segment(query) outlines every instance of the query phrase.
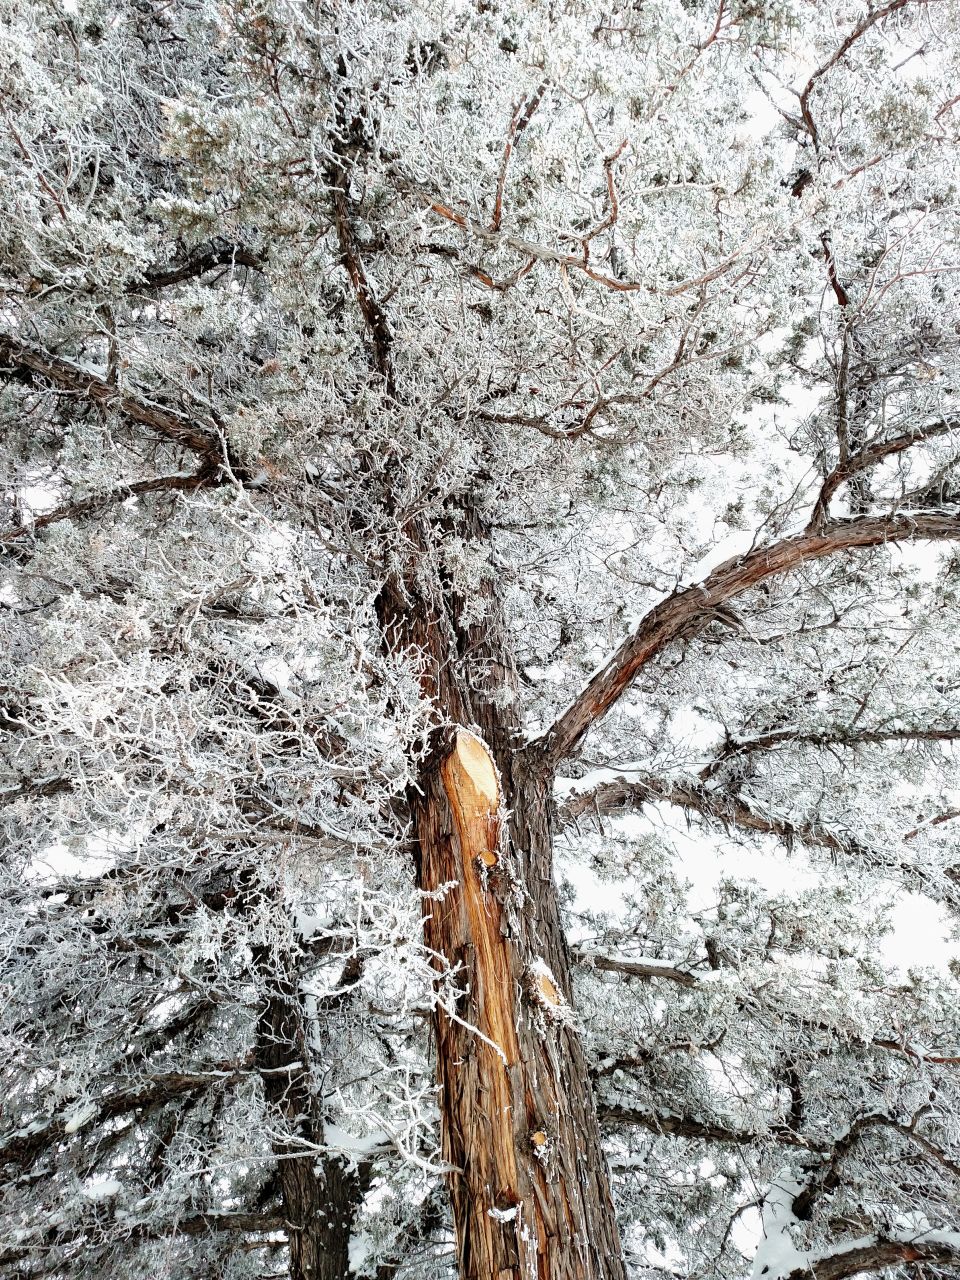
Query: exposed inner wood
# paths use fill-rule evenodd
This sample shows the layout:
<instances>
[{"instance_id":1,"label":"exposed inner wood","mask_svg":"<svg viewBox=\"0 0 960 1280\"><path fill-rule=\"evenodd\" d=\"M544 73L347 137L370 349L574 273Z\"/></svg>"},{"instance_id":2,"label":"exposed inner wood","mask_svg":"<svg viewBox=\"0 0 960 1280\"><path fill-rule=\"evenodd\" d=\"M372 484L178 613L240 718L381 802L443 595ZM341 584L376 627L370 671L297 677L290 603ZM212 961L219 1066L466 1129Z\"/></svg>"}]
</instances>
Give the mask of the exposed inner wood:
<instances>
[{"instance_id":1,"label":"exposed inner wood","mask_svg":"<svg viewBox=\"0 0 960 1280\"><path fill-rule=\"evenodd\" d=\"M551 1006L560 1006L563 1002L562 997L555 984L548 975L539 972L536 976L536 981L539 997L547 1004Z\"/></svg>"},{"instance_id":2,"label":"exposed inner wood","mask_svg":"<svg viewBox=\"0 0 960 1280\"><path fill-rule=\"evenodd\" d=\"M625 1274L609 1200L587 1066L571 1023L555 1014L570 1005L568 965L549 867L548 793L542 779L522 774L522 761L506 752L498 767L484 739L460 727L434 767L426 769L412 801L420 851L420 886L425 896L424 938L443 969L448 964L458 997L437 1010L435 1027L444 1155L451 1167L450 1192L457 1230L459 1273L465 1280L624 1280ZM526 890L509 920L507 904L514 890L503 869L513 869ZM493 871L484 852L496 859Z\"/></svg>"},{"instance_id":3,"label":"exposed inner wood","mask_svg":"<svg viewBox=\"0 0 960 1280\"><path fill-rule=\"evenodd\" d=\"M476 978L483 988L476 993L484 1022L480 1029L502 1049L506 1064L517 1062L519 1054L514 1018L513 981L507 949L500 931L497 906L485 892L477 868L478 859L485 865L490 854L496 862L495 850L499 831L500 788L495 766L486 746L471 732L461 729L457 733L453 752L446 758L441 771L458 838L463 902L469 917L471 935L477 954Z\"/></svg>"},{"instance_id":4,"label":"exposed inner wood","mask_svg":"<svg viewBox=\"0 0 960 1280\"><path fill-rule=\"evenodd\" d=\"M505 1280L536 1275L535 1255L524 1259L531 1243L542 1238L542 1225L523 1220L534 1212L528 1177L517 1158L528 1125L522 1095L516 1091L524 1068L516 1023L519 964L504 926L502 908L488 881L489 856L498 861L502 791L497 769L486 745L474 733L459 728L437 777L445 804L428 803L421 822L422 886L431 890L456 882L440 900L429 901L425 930L429 945L454 963L458 988L468 988L453 1017L441 1012L437 1026L440 1079L450 1122L445 1131L445 1157L460 1170L451 1179L451 1194L461 1225L459 1244L463 1275L474 1275L480 1258L493 1261L492 1274Z\"/></svg>"}]
</instances>

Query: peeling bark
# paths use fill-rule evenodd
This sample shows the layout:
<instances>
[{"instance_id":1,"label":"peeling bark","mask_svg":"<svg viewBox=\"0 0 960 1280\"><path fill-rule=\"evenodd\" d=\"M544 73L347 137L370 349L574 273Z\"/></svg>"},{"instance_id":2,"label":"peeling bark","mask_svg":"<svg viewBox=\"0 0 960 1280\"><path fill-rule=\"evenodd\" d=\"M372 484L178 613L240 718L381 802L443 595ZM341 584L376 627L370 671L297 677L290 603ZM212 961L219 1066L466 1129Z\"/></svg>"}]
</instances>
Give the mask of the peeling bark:
<instances>
[{"instance_id":1,"label":"peeling bark","mask_svg":"<svg viewBox=\"0 0 960 1280\"><path fill-rule=\"evenodd\" d=\"M508 758L499 772L486 743L461 727L424 780L414 814L421 847L420 882L425 895L425 939L460 991L455 1007L437 1010L436 1029L445 1157L454 1169L450 1183L462 1280L621 1280L625 1275L589 1077L570 1002L569 964L550 867L550 832L545 781L526 771L522 753Z\"/></svg>"}]
</instances>

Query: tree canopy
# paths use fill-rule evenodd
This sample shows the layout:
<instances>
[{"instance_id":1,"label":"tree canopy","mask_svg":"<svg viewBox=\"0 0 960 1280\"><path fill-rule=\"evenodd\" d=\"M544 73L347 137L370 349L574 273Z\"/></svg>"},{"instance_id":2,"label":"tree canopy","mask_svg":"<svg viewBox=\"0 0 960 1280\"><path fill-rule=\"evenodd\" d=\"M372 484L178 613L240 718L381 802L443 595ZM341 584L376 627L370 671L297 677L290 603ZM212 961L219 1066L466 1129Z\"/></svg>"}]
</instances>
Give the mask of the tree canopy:
<instances>
[{"instance_id":1,"label":"tree canopy","mask_svg":"<svg viewBox=\"0 0 960 1280\"><path fill-rule=\"evenodd\" d=\"M0 903L3 1101L0 1105L0 1276L321 1280L838 1280L861 1273L960 1277L960 968L890 951L891 927L905 902L955 939L960 898L960 660L960 243L958 239L960 8L954 0L662 0L330 0L4 0L0 58Z\"/></svg>"}]
</instances>

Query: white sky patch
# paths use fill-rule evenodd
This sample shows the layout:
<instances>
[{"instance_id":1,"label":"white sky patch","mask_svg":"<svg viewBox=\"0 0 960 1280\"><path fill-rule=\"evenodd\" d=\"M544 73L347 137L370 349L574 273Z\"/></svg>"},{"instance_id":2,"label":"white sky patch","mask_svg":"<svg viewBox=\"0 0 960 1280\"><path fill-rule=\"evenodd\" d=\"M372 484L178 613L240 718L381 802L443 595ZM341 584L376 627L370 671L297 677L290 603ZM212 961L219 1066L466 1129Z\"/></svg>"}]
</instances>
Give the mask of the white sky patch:
<instances>
[{"instance_id":1,"label":"white sky patch","mask_svg":"<svg viewBox=\"0 0 960 1280\"><path fill-rule=\"evenodd\" d=\"M684 572L680 585L694 585L699 583L715 569L729 559L747 554L756 543L756 535L754 530L731 530L727 535L716 540L706 553Z\"/></svg>"},{"instance_id":2,"label":"white sky patch","mask_svg":"<svg viewBox=\"0 0 960 1280\"><path fill-rule=\"evenodd\" d=\"M291 667L284 659L278 656L267 656L260 659L257 664L261 677L272 684L279 690L284 692L289 690L293 674Z\"/></svg>"},{"instance_id":3,"label":"white sky patch","mask_svg":"<svg viewBox=\"0 0 960 1280\"><path fill-rule=\"evenodd\" d=\"M747 115L747 120L741 124L738 130L739 137L744 140L759 141L767 137L778 128L781 122L781 116L767 95L758 88L745 95L742 105Z\"/></svg>"},{"instance_id":4,"label":"white sky patch","mask_svg":"<svg viewBox=\"0 0 960 1280\"><path fill-rule=\"evenodd\" d=\"M60 499L56 491L47 485L27 485L17 491L20 500L25 508L34 515L42 514L56 508Z\"/></svg>"}]
</instances>

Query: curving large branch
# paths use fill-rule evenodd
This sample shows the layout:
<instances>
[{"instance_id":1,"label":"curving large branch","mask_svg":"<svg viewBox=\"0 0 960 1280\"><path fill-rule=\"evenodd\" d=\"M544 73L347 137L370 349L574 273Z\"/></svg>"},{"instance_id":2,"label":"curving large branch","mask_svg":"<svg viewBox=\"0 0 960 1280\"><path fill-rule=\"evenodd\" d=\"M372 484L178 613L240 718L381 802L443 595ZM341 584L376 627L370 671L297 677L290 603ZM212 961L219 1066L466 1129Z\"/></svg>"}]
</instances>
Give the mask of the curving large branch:
<instances>
[{"instance_id":1,"label":"curving large branch","mask_svg":"<svg viewBox=\"0 0 960 1280\"><path fill-rule=\"evenodd\" d=\"M873 443L842 459L835 468L826 475L816 501L810 523L811 529L820 526L827 517L830 502L838 490L857 475L871 468L919 443L958 431L960 423L957 419L947 418L928 424L918 430Z\"/></svg>"},{"instance_id":2,"label":"curving large branch","mask_svg":"<svg viewBox=\"0 0 960 1280\"><path fill-rule=\"evenodd\" d=\"M960 540L960 516L929 512L837 519L731 559L714 569L701 584L679 589L655 606L545 733L529 749L550 769L575 751L591 727L603 717L630 686L639 672L676 640L696 636L710 624L725 605L770 578L787 574L805 563L843 552L873 548L888 543L915 539L934 540Z\"/></svg>"}]
</instances>

